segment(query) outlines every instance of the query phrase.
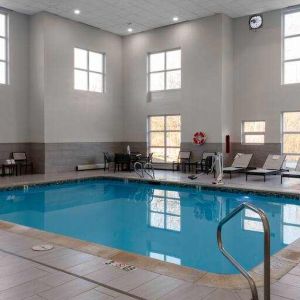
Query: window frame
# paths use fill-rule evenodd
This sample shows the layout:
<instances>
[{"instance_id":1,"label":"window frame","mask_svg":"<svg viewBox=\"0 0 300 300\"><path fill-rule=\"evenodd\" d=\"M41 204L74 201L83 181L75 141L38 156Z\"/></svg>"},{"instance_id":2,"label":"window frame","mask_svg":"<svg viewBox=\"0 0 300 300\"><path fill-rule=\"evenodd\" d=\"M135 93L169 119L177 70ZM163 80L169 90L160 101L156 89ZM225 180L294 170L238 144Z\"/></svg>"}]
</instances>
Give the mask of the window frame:
<instances>
[{"instance_id":1,"label":"window frame","mask_svg":"<svg viewBox=\"0 0 300 300\"><path fill-rule=\"evenodd\" d=\"M299 113L300 115L300 111L298 110L294 110L296 111L287 111L281 112L281 153L286 155L287 156L300 156L300 152L296 154L294 153L286 153L282 150L284 150L284 135L287 134L299 134L300 136L300 131L284 131L284 114L287 113Z\"/></svg>"},{"instance_id":2,"label":"window frame","mask_svg":"<svg viewBox=\"0 0 300 300\"><path fill-rule=\"evenodd\" d=\"M182 49L179 47L175 48L173 48L160 51L148 52L147 55L147 91L151 93L163 92L172 91L176 91L181 90L182 86L182 59L181 60L180 68L171 69L167 69L167 53L170 52L174 51L179 50L181 51L181 58L182 58ZM159 71L150 71L150 56L154 54L161 54L159 53L164 53L164 69ZM180 88L177 88L167 89L167 73L173 71L180 71ZM151 83L151 74L156 74L158 73L164 73L164 88L160 90L157 90L151 91L150 87Z\"/></svg>"},{"instance_id":3,"label":"window frame","mask_svg":"<svg viewBox=\"0 0 300 300\"><path fill-rule=\"evenodd\" d=\"M74 47L73 52L73 66L74 72L73 81L73 86L74 90L79 91L86 92L90 92L94 93L103 94L106 92L106 54L103 52L87 49L82 48L78 47ZM102 64L103 68L102 71L104 72L94 71L90 70L90 64L89 66L90 60L90 53L102 54ZM87 73L87 90L77 89L75 87L75 72L76 70L81 71L83 71ZM87 53L87 69L86 69L75 67L75 51L76 49L84 51L88 52ZM95 74L102 75L102 90L101 92L95 91L90 90L90 74Z\"/></svg>"},{"instance_id":4,"label":"window frame","mask_svg":"<svg viewBox=\"0 0 300 300\"><path fill-rule=\"evenodd\" d=\"M0 34L0 39L4 39L5 43L5 47L6 55L5 60L0 59L0 63L1 62L5 64L5 83L0 83L0 86L10 85L9 67L9 27L9 13L2 10L0 10L0 14L4 15L5 19L5 36L1 36Z\"/></svg>"},{"instance_id":5,"label":"window frame","mask_svg":"<svg viewBox=\"0 0 300 300\"><path fill-rule=\"evenodd\" d=\"M266 121L264 120L243 120L241 124L241 144L246 145L263 145L265 144L266 126ZM264 122L265 124L265 131L263 132L244 132L244 124L248 122ZM262 143L246 143L245 140L245 136L247 135L260 135L264 136L264 142Z\"/></svg>"},{"instance_id":6,"label":"window frame","mask_svg":"<svg viewBox=\"0 0 300 300\"><path fill-rule=\"evenodd\" d=\"M180 134L180 141L182 137L182 132L181 127L183 126L180 126L180 130L167 130L167 117L179 116L181 122L181 115L179 114L162 114L158 115L149 115L147 118L147 148L148 154L151 153L150 149L153 148L164 148L164 161L158 163L163 163L167 164L172 162L167 162L167 150L168 148L175 149L179 149L180 151L181 145L177 146L167 146L167 133L172 132L179 132ZM164 130L149 130L151 129L150 122L151 117L164 117ZM151 132L164 133L164 146L151 146ZM179 124L182 125L182 124L183 123Z\"/></svg>"},{"instance_id":7,"label":"window frame","mask_svg":"<svg viewBox=\"0 0 300 300\"><path fill-rule=\"evenodd\" d=\"M283 244L287 245L291 244L299 238L296 238L293 242L289 243L285 243L286 239L285 232L286 227L295 228L299 229L300 228L300 224L293 223L285 220L284 217L284 210L286 206L293 205L291 204L287 204L283 206L282 205L281 212L281 227L282 225L281 232L281 239Z\"/></svg>"},{"instance_id":8,"label":"window frame","mask_svg":"<svg viewBox=\"0 0 300 300\"><path fill-rule=\"evenodd\" d=\"M282 53L281 58L282 56L281 62L282 60L281 67L282 70L281 75L281 85L289 85L300 84L300 79L299 82L287 83L285 83L285 64L291 62L299 62L300 64L300 57L295 59L285 59L285 41L288 39L299 37L300 39L300 31L298 34L290 35L285 36L285 16L291 14L296 13L300 13L300 7L295 8L287 9L282 13Z\"/></svg>"},{"instance_id":9,"label":"window frame","mask_svg":"<svg viewBox=\"0 0 300 300\"><path fill-rule=\"evenodd\" d=\"M160 190L163 191L163 195L154 195L151 197L151 201L149 201L148 206L148 226L153 229L162 230L175 233L180 233L182 229L182 224L181 215L182 211L181 206L181 199L176 197L168 196L168 190ZM153 214L155 214L163 216L163 218L164 222L163 227L157 227L152 225L151 219ZM178 201L179 203L180 210L178 214L177 213L167 212L168 204L170 200L173 201ZM179 218L180 226L180 228L176 229L172 228L168 228L167 223L168 216L169 217L174 217ZM156 211L151 209L151 204L154 199L159 199L163 201L164 203L164 207L163 211Z\"/></svg>"}]
</instances>

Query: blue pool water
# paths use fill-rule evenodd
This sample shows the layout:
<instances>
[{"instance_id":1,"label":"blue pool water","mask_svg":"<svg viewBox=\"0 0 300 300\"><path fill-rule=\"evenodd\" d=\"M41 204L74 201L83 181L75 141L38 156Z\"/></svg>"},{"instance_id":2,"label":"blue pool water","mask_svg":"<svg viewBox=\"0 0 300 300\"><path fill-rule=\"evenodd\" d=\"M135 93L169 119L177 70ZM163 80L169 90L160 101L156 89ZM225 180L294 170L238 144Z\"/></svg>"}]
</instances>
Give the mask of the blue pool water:
<instances>
[{"instance_id":1,"label":"blue pool water","mask_svg":"<svg viewBox=\"0 0 300 300\"><path fill-rule=\"evenodd\" d=\"M211 190L198 190L194 188L144 184L110 180L93 180L86 181L33 187L29 187L28 191L18 190L0 191L0 219L80 239L97 243L162 260L211 272L227 274L237 272L218 251L216 239L216 229L219 222L222 218L242 202L250 202L267 212L271 228L271 245L273 254L300 237L300 201L268 196L249 195ZM263 261L263 242L262 225L256 214L246 210L224 226L224 242L226 247L243 266L250 269Z\"/></svg>"}]
</instances>

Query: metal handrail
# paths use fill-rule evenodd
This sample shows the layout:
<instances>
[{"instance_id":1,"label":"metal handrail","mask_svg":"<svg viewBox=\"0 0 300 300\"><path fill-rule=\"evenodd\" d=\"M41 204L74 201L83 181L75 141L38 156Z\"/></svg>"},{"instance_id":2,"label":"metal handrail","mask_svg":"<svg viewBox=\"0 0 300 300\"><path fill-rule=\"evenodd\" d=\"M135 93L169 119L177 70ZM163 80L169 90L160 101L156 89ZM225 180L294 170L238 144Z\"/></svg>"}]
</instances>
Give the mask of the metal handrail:
<instances>
[{"instance_id":1,"label":"metal handrail","mask_svg":"<svg viewBox=\"0 0 300 300\"><path fill-rule=\"evenodd\" d=\"M143 174L147 174L151 179L155 179L155 175L154 170L152 164L148 162L144 163L137 161L134 165L134 170L136 173L140 178L144 178L146 176ZM151 173L147 171L150 170L151 172ZM139 169L138 167L139 165Z\"/></svg>"},{"instance_id":2,"label":"metal handrail","mask_svg":"<svg viewBox=\"0 0 300 300\"><path fill-rule=\"evenodd\" d=\"M223 255L233 264L235 268L239 270L242 275L246 278L250 286L251 291L252 295L252 300L258 300L257 288L254 280L250 274L226 251L223 245L222 238L222 226L226 223L241 211L246 208L251 210L258 214L262 220L264 232L264 300L270 300L270 228L268 219L264 211L252 205L247 203L243 203L231 212L223 219L221 221L218 226L217 231L217 236L218 246Z\"/></svg>"}]
</instances>

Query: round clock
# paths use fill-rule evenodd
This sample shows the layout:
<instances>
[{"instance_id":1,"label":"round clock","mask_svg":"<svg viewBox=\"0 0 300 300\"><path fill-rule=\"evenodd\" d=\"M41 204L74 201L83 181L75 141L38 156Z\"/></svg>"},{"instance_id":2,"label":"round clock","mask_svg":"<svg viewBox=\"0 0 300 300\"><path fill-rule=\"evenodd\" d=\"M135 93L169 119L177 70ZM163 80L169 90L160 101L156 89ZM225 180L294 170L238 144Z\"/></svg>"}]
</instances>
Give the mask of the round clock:
<instances>
[{"instance_id":1,"label":"round clock","mask_svg":"<svg viewBox=\"0 0 300 300\"><path fill-rule=\"evenodd\" d=\"M249 26L250 30L256 30L262 27L263 25L263 19L262 15L252 15L251 17L250 15L249 22Z\"/></svg>"}]
</instances>

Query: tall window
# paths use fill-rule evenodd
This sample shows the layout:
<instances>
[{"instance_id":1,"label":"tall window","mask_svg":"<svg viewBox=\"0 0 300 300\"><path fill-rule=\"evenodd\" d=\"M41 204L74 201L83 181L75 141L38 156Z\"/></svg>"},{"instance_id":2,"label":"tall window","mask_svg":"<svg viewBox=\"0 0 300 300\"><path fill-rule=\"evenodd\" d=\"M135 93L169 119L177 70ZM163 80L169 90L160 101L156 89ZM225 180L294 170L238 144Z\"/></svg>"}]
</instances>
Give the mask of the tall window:
<instances>
[{"instance_id":1,"label":"tall window","mask_svg":"<svg viewBox=\"0 0 300 300\"><path fill-rule=\"evenodd\" d=\"M244 121L242 124L242 143L247 144L264 144L265 140L265 121Z\"/></svg>"},{"instance_id":2,"label":"tall window","mask_svg":"<svg viewBox=\"0 0 300 300\"><path fill-rule=\"evenodd\" d=\"M94 92L103 93L105 84L105 55L101 53L75 48L74 51L74 89Z\"/></svg>"},{"instance_id":3,"label":"tall window","mask_svg":"<svg viewBox=\"0 0 300 300\"><path fill-rule=\"evenodd\" d=\"M243 223L243 229L248 231L263 232L263 225L261 220L258 214L249 209L245 209L244 212L244 216L242 217Z\"/></svg>"},{"instance_id":4,"label":"tall window","mask_svg":"<svg viewBox=\"0 0 300 300\"><path fill-rule=\"evenodd\" d=\"M288 12L284 14L283 49L284 49L283 58L283 83L286 84L300 83L300 11L291 11L293 12Z\"/></svg>"},{"instance_id":5,"label":"tall window","mask_svg":"<svg viewBox=\"0 0 300 300\"><path fill-rule=\"evenodd\" d=\"M173 231L181 231L181 212L180 197L177 191L170 191L155 189L153 192L153 197L150 203L149 210L149 222L151 227L170 230Z\"/></svg>"},{"instance_id":6,"label":"tall window","mask_svg":"<svg viewBox=\"0 0 300 300\"><path fill-rule=\"evenodd\" d=\"M286 204L288 205L284 205L283 210L283 243L285 244L289 244L300 238L300 207L296 205Z\"/></svg>"},{"instance_id":7,"label":"tall window","mask_svg":"<svg viewBox=\"0 0 300 300\"><path fill-rule=\"evenodd\" d=\"M153 161L163 163L168 162L172 162L177 160L180 149L181 141L181 115L164 115L160 116L148 116L148 152L153 154Z\"/></svg>"},{"instance_id":8,"label":"tall window","mask_svg":"<svg viewBox=\"0 0 300 300\"><path fill-rule=\"evenodd\" d=\"M0 84L8 84L8 28L7 23L8 25L7 18L8 20L7 14L3 13L0 13Z\"/></svg>"},{"instance_id":9,"label":"tall window","mask_svg":"<svg viewBox=\"0 0 300 300\"><path fill-rule=\"evenodd\" d=\"M282 115L282 152L287 155L286 163L286 167L291 168L295 168L298 160L300 157L300 112L284 112Z\"/></svg>"},{"instance_id":10,"label":"tall window","mask_svg":"<svg viewBox=\"0 0 300 300\"><path fill-rule=\"evenodd\" d=\"M181 89L181 49L176 49L178 50L173 50L154 53L148 55L148 89L150 92L177 89Z\"/></svg>"}]
</instances>

